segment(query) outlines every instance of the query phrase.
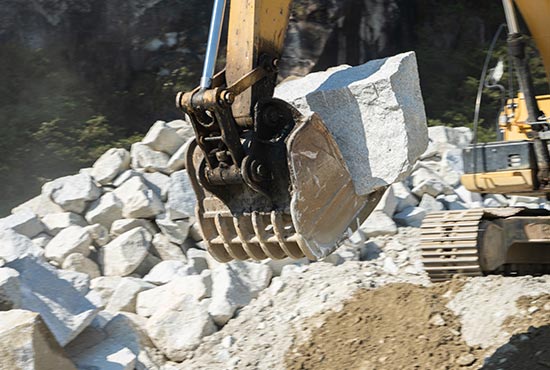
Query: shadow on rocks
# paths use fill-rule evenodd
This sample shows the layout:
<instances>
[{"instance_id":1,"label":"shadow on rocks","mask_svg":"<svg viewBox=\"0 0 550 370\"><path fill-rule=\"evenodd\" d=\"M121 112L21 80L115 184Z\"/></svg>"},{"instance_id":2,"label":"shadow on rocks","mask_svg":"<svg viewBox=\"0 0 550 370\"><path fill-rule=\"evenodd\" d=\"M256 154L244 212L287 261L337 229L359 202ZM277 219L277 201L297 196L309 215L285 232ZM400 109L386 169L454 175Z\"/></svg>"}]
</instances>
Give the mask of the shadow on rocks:
<instances>
[{"instance_id":1,"label":"shadow on rocks","mask_svg":"<svg viewBox=\"0 0 550 370\"><path fill-rule=\"evenodd\" d=\"M485 364L480 370L546 370L550 369L550 324L536 328L531 326L526 332L517 334L511 337L509 342L497 349L495 353L485 360Z\"/></svg>"}]
</instances>

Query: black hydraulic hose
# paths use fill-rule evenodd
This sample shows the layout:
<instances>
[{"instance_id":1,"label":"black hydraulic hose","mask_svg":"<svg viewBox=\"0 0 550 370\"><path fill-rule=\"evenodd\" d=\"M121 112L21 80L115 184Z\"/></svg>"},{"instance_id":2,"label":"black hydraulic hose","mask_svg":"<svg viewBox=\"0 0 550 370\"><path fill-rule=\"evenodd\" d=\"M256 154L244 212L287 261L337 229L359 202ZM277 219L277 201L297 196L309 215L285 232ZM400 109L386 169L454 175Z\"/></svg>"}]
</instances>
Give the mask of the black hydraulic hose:
<instances>
[{"instance_id":1,"label":"black hydraulic hose","mask_svg":"<svg viewBox=\"0 0 550 370\"><path fill-rule=\"evenodd\" d=\"M503 30L507 27L506 24L501 24L494 35L489 48L485 59L479 84L476 99L474 115L473 128L473 156L474 166L473 170L474 176L474 183L478 190L484 190L477 185L477 155L478 133L479 117L483 91L488 70L495 46L500 37Z\"/></svg>"}]
</instances>

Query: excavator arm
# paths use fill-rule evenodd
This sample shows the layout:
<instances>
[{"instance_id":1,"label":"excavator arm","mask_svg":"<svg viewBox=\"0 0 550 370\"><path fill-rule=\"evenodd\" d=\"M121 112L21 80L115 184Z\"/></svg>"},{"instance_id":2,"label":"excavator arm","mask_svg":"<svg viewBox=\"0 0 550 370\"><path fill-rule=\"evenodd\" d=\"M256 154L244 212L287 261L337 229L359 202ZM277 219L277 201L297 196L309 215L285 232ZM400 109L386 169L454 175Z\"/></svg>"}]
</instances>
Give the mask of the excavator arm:
<instances>
[{"instance_id":1,"label":"excavator arm","mask_svg":"<svg viewBox=\"0 0 550 370\"><path fill-rule=\"evenodd\" d=\"M232 0L230 6L226 66L224 70L214 74L226 4L226 0L215 0L203 75L200 86L190 92L180 92L176 98L177 104L189 117L195 132L195 139L190 142L186 154L186 168L197 199L196 218L209 252L219 261L255 259L307 258L315 260L325 257L334 250L345 232L365 219L379 201L384 189L369 195L356 195L351 176L337 144L319 116L304 117L294 108L285 102L272 97L277 78L277 69L289 20L291 0Z\"/></svg>"}]
</instances>

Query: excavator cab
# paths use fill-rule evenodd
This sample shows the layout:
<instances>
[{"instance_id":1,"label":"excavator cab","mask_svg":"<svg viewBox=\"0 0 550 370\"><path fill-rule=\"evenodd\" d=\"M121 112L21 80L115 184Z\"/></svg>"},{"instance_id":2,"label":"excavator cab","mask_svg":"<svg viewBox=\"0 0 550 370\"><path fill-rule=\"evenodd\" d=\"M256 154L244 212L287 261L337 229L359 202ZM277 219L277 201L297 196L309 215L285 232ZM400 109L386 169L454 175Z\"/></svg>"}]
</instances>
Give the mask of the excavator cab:
<instances>
[{"instance_id":1,"label":"excavator cab","mask_svg":"<svg viewBox=\"0 0 550 370\"><path fill-rule=\"evenodd\" d=\"M195 132L195 137L188 145L186 153L186 168L197 197L196 218L209 252L217 261L279 259L285 258L318 260L330 254L347 231L357 228L378 203L384 189L368 195L357 195L347 165L337 144L319 116L304 117L294 108L285 102L272 97L277 79L277 67L281 56L292 0L233 0L230 5L226 68L218 73L214 73L226 4L226 0L215 0L203 74L200 86L190 92L177 94L177 104L189 117Z\"/></svg>"}]
</instances>

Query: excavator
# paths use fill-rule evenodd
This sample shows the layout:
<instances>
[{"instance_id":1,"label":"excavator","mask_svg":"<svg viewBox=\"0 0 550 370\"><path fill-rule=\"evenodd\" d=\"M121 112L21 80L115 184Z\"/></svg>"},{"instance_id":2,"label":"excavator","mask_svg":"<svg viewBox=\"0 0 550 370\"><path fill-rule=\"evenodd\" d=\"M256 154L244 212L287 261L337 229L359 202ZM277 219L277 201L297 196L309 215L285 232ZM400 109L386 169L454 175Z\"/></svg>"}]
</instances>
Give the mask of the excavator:
<instances>
[{"instance_id":1,"label":"excavator","mask_svg":"<svg viewBox=\"0 0 550 370\"><path fill-rule=\"evenodd\" d=\"M550 0L503 0L503 4L508 32L507 43L508 51L520 88L517 97L509 98L502 110L498 124L503 141L470 145L464 152L464 174L460 179L465 188L474 193L518 195L550 198L550 95L536 96L529 66L530 57L526 49L528 38L521 33L517 13L519 9L541 55L548 79L550 75L550 29L547 24L550 14ZM427 215L421 227L421 248L424 267L433 282L444 281L456 275L477 276L492 274L518 275L550 273L550 212L544 209L530 209L518 207L508 207L435 212ZM478 110L481 95L480 88L476 105Z\"/></svg>"},{"instance_id":2,"label":"excavator","mask_svg":"<svg viewBox=\"0 0 550 370\"><path fill-rule=\"evenodd\" d=\"M202 77L199 86L194 91L177 93L176 104L190 118L196 137L187 144L186 167L197 200L196 219L208 250L217 261L279 259L285 258L319 260L333 252L349 231L354 231L374 209L384 193L384 188L367 195L358 195L339 148L319 116L304 117L289 104L273 97L292 0L233 0L230 4L226 64L225 69L214 74L227 0L215 0ZM515 6L519 8L541 52L548 72L550 67L550 29L546 25L550 9L549 0L503 0L509 31L508 43L520 86L520 94L508 102L503 112L500 127L504 134L503 141L469 146L465 152L465 174L461 181L471 192L548 196L550 192L549 147L550 139L549 120L543 112L550 112L550 96L535 96L526 51L526 37L520 33ZM496 272L540 273L550 270L550 217L547 211L516 208L440 211L428 215L422 226L421 247L425 269L433 281L444 281L455 275L475 276ZM296 153L317 153L314 160Z\"/></svg>"},{"instance_id":3,"label":"excavator","mask_svg":"<svg viewBox=\"0 0 550 370\"><path fill-rule=\"evenodd\" d=\"M285 258L318 260L328 256L336 247L348 230L355 230L374 208L382 196L384 188L369 194L356 194L353 181L339 147L320 117L315 114L306 118L285 101L273 98L278 66L290 17L292 0L234 0L230 2L226 65L222 71L214 74L226 5L226 0L215 0L213 10L203 72L199 86L191 92L180 92L176 98L176 105L190 118L196 136L188 145L185 156L186 168L197 199L196 219L208 250L217 261L279 259Z\"/></svg>"}]
</instances>

